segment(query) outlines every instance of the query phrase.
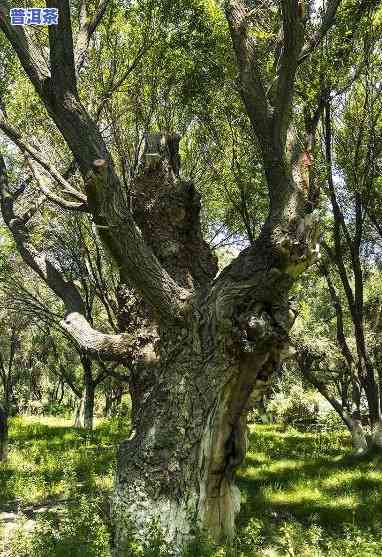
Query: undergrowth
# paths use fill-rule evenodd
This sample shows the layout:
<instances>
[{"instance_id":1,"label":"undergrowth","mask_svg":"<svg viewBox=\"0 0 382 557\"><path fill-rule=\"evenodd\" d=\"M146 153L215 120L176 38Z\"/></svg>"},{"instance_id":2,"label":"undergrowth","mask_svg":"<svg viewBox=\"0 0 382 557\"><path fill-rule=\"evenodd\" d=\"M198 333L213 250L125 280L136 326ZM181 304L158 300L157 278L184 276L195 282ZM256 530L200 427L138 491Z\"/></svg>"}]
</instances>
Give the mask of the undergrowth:
<instances>
[{"instance_id":1,"label":"undergrowth","mask_svg":"<svg viewBox=\"0 0 382 557\"><path fill-rule=\"evenodd\" d=\"M238 483L242 493L242 509L239 517L237 538L228 544L218 547L200 533L188 548L183 551L183 557L382 557L382 501L380 496L382 485L381 460L378 455L358 461L351 458L346 433L340 430L307 433L288 428L258 425L251 428L250 448L245 465L238 472ZM10 557L61 557L69 555L75 557L110 557L111 531L108 501L113 483L116 447L119 441L128 435L128 424L111 421L100 423L92 434L69 427L62 419L54 418L41 420L11 419L11 442L9 462L0 466L0 511L15 505L19 510L18 525L13 534L8 550ZM125 557L166 557L172 553L159 529L153 526L151 537L143 545L132 538ZM50 500L56 501L58 508L40 513L33 530L27 532L25 509L30 505L41 505Z\"/></svg>"}]
</instances>

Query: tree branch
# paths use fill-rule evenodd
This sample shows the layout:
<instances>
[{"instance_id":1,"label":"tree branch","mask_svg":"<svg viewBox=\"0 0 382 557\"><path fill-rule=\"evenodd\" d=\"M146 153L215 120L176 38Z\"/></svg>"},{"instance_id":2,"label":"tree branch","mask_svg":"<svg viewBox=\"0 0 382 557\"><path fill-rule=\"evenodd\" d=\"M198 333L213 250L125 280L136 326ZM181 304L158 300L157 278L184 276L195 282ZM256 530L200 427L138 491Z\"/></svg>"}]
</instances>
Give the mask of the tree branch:
<instances>
[{"instance_id":1,"label":"tree branch","mask_svg":"<svg viewBox=\"0 0 382 557\"><path fill-rule=\"evenodd\" d=\"M325 106L325 151L327 167L327 176L331 202L334 218L333 226L334 246L335 248L333 256L333 260L337 267L348 302L349 308L354 319L356 314L355 298L346 269L343 256L343 252L341 244L341 228L343 229L348 246L352 255L353 253L353 243L347 228L344 217L336 197L333 179L332 144L331 117L330 105L329 100Z\"/></svg>"},{"instance_id":2,"label":"tree branch","mask_svg":"<svg viewBox=\"0 0 382 557\"><path fill-rule=\"evenodd\" d=\"M300 370L303 376L314 386L315 386L320 393L332 406L337 412L347 427L352 431L352 420L348 415L346 411L341 404L335 397L331 396L326 385L321 381L317 378L311 370L311 357L308 359L305 354L297 358L299 364Z\"/></svg>"},{"instance_id":3,"label":"tree branch","mask_svg":"<svg viewBox=\"0 0 382 557\"><path fill-rule=\"evenodd\" d=\"M0 128L7 136L10 139L17 145L22 152L26 152L48 172L56 181L59 184L63 187L63 193L66 193L77 199L80 204L86 206L86 196L71 186L63 177L54 166L42 157L38 151L23 139L19 131L3 119L0 118Z\"/></svg>"},{"instance_id":4,"label":"tree branch","mask_svg":"<svg viewBox=\"0 0 382 557\"><path fill-rule=\"evenodd\" d=\"M25 27L11 25L9 19L10 5L8 0L0 0L0 27L12 45L24 69L37 91L42 94L45 81L50 77L50 72L45 60L42 56L37 46L29 36L28 31Z\"/></svg>"},{"instance_id":5,"label":"tree branch","mask_svg":"<svg viewBox=\"0 0 382 557\"><path fill-rule=\"evenodd\" d=\"M60 370L57 375L68 385L76 396L80 399L82 395L81 391L74 383L66 372L66 368L61 361L60 355L55 342L52 336L48 332L49 336L49 342L53 352L55 358L58 364Z\"/></svg>"},{"instance_id":6,"label":"tree branch","mask_svg":"<svg viewBox=\"0 0 382 557\"><path fill-rule=\"evenodd\" d=\"M48 185L50 183L45 176L41 173L39 171L36 164L32 160L28 158L27 161L29 167L36 181L39 188L47 199L56 205L64 209L69 210L74 210L82 212L90 212L86 202L75 202L69 201L64 199L52 192Z\"/></svg>"},{"instance_id":7,"label":"tree branch","mask_svg":"<svg viewBox=\"0 0 382 557\"><path fill-rule=\"evenodd\" d=\"M60 271L44 252L38 252L30 242L29 233L23 222L14 212L12 192L9 187L4 160L0 154L0 201L2 214L5 222L12 234L22 259L47 285L63 302L66 310L66 314L60 325L71 337L79 348L90 356L101 359L121 361L128 358L131 354L133 340L128 334L110 335L101 333L93 329L84 316L84 304L80 294L72 282L65 280Z\"/></svg>"},{"instance_id":8,"label":"tree branch","mask_svg":"<svg viewBox=\"0 0 382 557\"><path fill-rule=\"evenodd\" d=\"M55 95L62 97L66 91L76 92L76 79L74 59L73 42L69 0L47 0L46 4L50 8L54 8L58 10L59 14L58 25L50 25L48 29L49 35L50 54L51 80Z\"/></svg>"},{"instance_id":9,"label":"tree branch","mask_svg":"<svg viewBox=\"0 0 382 557\"><path fill-rule=\"evenodd\" d=\"M354 363L353 357L345 337L344 328L343 312L341 302L335 289L330 277L327 267L323 264L321 264L321 270L327 282L328 287L333 306L334 306L336 313L337 322L336 326L337 334L337 341L343 355L348 365L349 369L351 369Z\"/></svg>"},{"instance_id":10,"label":"tree branch","mask_svg":"<svg viewBox=\"0 0 382 557\"><path fill-rule=\"evenodd\" d=\"M81 23L74 50L75 65L78 73L84 63L88 47L92 36L101 21L110 2L110 0L101 0L97 10L92 19L88 22L88 18L85 0L82 0L81 7L80 23Z\"/></svg>"},{"instance_id":11,"label":"tree branch","mask_svg":"<svg viewBox=\"0 0 382 557\"><path fill-rule=\"evenodd\" d=\"M76 160L86 185L89 206L100 236L119 268L124 280L133 285L162 320L173 321L182 320L188 308L191 293L178 285L163 267L145 242L130 212L121 182L116 173L112 159L105 142L95 122L91 118L81 102L73 85L73 75L74 71L71 67L71 30L62 29L65 21L70 25L68 0L64 0L64 15L58 28L50 31L51 46L52 68L56 80L52 91L48 86L39 90L40 97L64 137ZM68 58L69 70L60 79L59 52ZM55 6L58 0L49 4ZM60 65L65 65L61 58ZM16 48L10 37L11 44Z\"/></svg>"},{"instance_id":12,"label":"tree branch","mask_svg":"<svg viewBox=\"0 0 382 557\"><path fill-rule=\"evenodd\" d=\"M229 0L226 9L226 14L239 69L241 94L249 116L260 142L269 139L270 121L270 107L268 103L259 68L254 40L249 33L248 19L249 13L246 9L241 0Z\"/></svg>"},{"instance_id":13,"label":"tree branch","mask_svg":"<svg viewBox=\"0 0 382 557\"><path fill-rule=\"evenodd\" d=\"M124 375L117 372L115 370L118 365L117 363L112 366L106 366L103 362L99 362L99 366L101 369L94 380L94 385L98 385L98 384L108 377L112 377L120 381L129 383L130 379L130 375Z\"/></svg>"},{"instance_id":14,"label":"tree branch","mask_svg":"<svg viewBox=\"0 0 382 557\"><path fill-rule=\"evenodd\" d=\"M281 4L282 8L283 30L283 45L277 75L276 91L273 99L273 103L275 108L273 121L274 123L274 136L277 142L281 138L283 146L285 143L286 133L290 118L291 112L291 105L293 94L296 71L298 66L298 59L302 46L304 37L305 17L300 8L302 4L297 0L282 0Z\"/></svg>"},{"instance_id":15,"label":"tree branch","mask_svg":"<svg viewBox=\"0 0 382 557\"><path fill-rule=\"evenodd\" d=\"M306 43L303 47L298 62L299 64L303 62L314 50L322 41L330 29L334 24L337 11L342 1L343 0L329 0L326 11L322 18L321 25L313 35Z\"/></svg>"},{"instance_id":16,"label":"tree branch","mask_svg":"<svg viewBox=\"0 0 382 557\"><path fill-rule=\"evenodd\" d=\"M111 99L112 95L121 87L128 77L134 70L136 68L143 57L152 45L151 43L147 45L142 45L133 61L123 73L121 77L117 80L103 96L98 107L97 107L95 119L98 121L105 105L108 100Z\"/></svg>"}]
</instances>

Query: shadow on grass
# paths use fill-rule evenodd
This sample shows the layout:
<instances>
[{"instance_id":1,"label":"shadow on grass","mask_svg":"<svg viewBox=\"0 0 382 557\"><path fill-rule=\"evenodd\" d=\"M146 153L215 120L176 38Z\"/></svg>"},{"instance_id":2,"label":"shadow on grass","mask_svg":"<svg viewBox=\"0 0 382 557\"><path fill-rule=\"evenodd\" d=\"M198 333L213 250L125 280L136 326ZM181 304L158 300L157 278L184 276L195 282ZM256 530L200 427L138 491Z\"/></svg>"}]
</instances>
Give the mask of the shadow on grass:
<instances>
[{"instance_id":1,"label":"shadow on grass","mask_svg":"<svg viewBox=\"0 0 382 557\"><path fill-rule=\"evenodd\" d=\"M333 449L333 435L322 436L306 433L288 433L276 428L257 426L250 436L250 446L252 450L238 474L238 484L243 494L244 500L239 518L240 526L246 526L250 518L257 518L264 521L267 538L272 539L275 523L295 520L306 526L313 521L328 532L337 532L350 523L355 523L361 527L368 527L371 521L376 523L382 521L382 499L380 495L382 490L381 455L377 453L360 459L354 459L337 443L337 449ZM317 447L320 447L320 455L312 459L312 454L317 456Z\"/></svg>"}]
</instances>

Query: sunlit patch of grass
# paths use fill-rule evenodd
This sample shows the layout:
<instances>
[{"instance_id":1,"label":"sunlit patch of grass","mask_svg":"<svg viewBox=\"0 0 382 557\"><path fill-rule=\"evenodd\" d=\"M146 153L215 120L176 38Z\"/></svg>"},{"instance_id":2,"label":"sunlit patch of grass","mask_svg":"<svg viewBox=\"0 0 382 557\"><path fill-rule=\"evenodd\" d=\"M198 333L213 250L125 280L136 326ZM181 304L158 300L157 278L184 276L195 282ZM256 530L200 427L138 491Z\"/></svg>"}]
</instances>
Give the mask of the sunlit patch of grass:
<instances>
[{"instance_id":1,"label":"sunlit patch of grass","mask_svg":"<svg viewBox=\"0 0 382 557\"><path fill-rule=\"evenodd\" d=\"M316 486L315 488L303 487L298 485L291 489L284 489L282 485L277 485L272 487L270 486L263 490L263 495L264 501L271 505L283 505L293 503L310 505L313 502L319 501L323 498L320 491Z\"/></svg>"},{"instance_id":2,"label":"sunlit patch of grass","mask_svg":"<svg viewBox=\"0 0 382 557\"><path fill-rule=\"evenodd\" d=\"M250 448L245 466L240 469L238 476L240 486L245 495L242 499L242 508L239 522L243 528L254 517L263 521L263 533L268 553L259 551L258 555L290 555L285 538L296 541L300 537L299 524L303 533L311 522L321 531L322 540L310 548L300 545L294 555L336 555L344 557L350 546L343 542L346 530L351 523L353 529L354 543L360 547L360 553L348 553L353 557L370 555L368 547L381 548L373 556L382 555L382 538L379 528L382 517L382 503L380 495L382 486L381 459L380 455L358 461L347 457L350 451L349 440L345 431L320 433L304 432L267 425L256 425L250 429ZM284 540L280 550L280 539Z\"/></svg>"}]
</instances>

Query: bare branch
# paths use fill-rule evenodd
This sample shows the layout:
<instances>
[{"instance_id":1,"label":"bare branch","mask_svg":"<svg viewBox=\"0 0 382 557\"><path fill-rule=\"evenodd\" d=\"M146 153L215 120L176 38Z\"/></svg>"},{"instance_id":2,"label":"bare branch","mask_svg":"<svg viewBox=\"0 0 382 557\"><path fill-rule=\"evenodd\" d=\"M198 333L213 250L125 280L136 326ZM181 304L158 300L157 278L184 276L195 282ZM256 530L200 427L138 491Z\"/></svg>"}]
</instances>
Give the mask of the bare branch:
<instances>
[{"instance_id":1,"label":"bare branch","mask_svg":"<svg viewBox=\"0 0 382 557\"><path fill-rule=\"evenodd\" d=\"M70 210L74 210L82 212L90 212L89 208L86 202L74 202L66 200L57 195L49 188L50 182L42 173L40 173L36 163L29 158L28 157L27 162L29 167L36 181L39 188L44 194L47 199L56 205L64 209Z\"/></svg>"},{"instance_id":2,"label":"bare branch","mask_svg":"<svg viewBox=\"0 0 382 557\"><path fill-rule=\"evenodd\" d=\"M29 233L23 221L14 212L12 193L9 188L4 159L0 155L0 199L2 215L6 224L11 232L21 256L24 261L47 285L63 302L67 313L59 325L68 333L79 348L90 356L101 359L122 361L130 356L134 339L126 334L110 335L94 330L84 316L85 310L81 295L73 283L65 279L60 271L54 263L50 261L46 253L37 251L30 242Z\"/></svg>"}]
</instances>

